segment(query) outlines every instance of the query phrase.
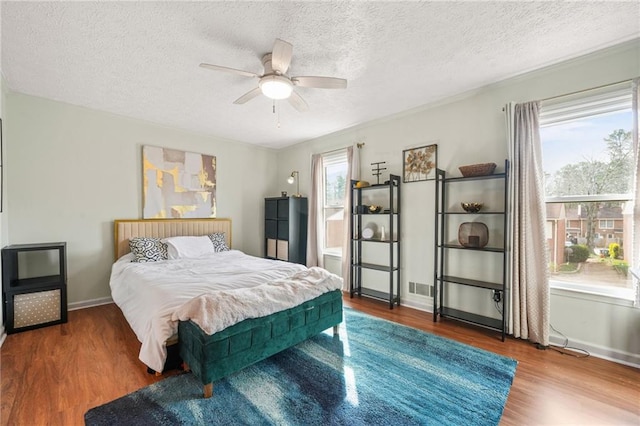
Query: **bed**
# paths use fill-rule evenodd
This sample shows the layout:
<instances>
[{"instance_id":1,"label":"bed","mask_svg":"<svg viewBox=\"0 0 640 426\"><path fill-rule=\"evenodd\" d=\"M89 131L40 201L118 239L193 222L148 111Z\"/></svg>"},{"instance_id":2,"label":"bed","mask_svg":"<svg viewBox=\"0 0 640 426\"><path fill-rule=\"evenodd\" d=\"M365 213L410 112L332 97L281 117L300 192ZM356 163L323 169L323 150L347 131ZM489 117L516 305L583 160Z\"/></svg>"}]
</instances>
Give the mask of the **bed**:
<instances>
[{"instance_id":1,"label":"bed","mask_svg":"<svg viewBox=\"0 0 640 426\"><path fill-rule=\"evenodd\" d=\"M224 238L224 243L231 249L231 219L168 219L163 220L116 220L114 224L115 236L115 258L110 281L112 296L141 343L140 360L152 370L160 372L165 369L168 349L177 347L185 367L202 381L204 397L211 397L213 390L213 382L298 343L331 327L337 332L337 326L342 320L341 278L319 268L309 268L296 264L253 257L232 249L190 258L143 263L132 262L129 240L141 237L160 239L175 237L216 235Z\"/></svg>"}]
</instances>

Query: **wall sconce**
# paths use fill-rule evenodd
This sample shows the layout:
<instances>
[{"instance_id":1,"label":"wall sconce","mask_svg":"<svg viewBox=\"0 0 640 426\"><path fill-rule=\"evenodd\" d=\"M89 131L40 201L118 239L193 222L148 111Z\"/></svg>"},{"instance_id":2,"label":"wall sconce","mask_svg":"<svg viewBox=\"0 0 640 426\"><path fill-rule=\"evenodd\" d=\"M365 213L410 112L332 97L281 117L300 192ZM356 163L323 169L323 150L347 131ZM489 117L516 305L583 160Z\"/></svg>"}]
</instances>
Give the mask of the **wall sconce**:
<instances>
[{"instance_id":1,"label":"wall sconce","mask_svg":"<svg viewBox=\"0 0 640 426\"><path fill-rule=\"evenodd\" d=\"M297 184L297 188L296 193L291 196L296 197L301 197L301 195L299 189L299 172L297 171L293 171L290 176L291 177L288 177L287 181L289 184L293 184L294 182Z\"/></svg>"}]
</instances>

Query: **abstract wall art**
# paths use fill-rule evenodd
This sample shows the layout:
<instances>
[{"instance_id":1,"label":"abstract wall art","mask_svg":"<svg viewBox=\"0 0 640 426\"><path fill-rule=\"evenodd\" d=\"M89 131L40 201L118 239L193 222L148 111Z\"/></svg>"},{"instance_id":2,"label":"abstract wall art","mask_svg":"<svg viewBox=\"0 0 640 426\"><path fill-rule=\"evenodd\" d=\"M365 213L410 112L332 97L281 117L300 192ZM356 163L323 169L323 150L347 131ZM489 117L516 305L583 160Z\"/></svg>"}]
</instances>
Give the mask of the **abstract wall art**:
<instances>
[{"instance_id":1,"label":"abstract wall art","mask_svg":"<svg viewBox=\"0 0 640 426\"><path fill-rule=\"evenodd\" d=\"M143 146L143 218L201 218L216 217L216 156L209 155L153 146Z\"/></svg>"}]
</instances>

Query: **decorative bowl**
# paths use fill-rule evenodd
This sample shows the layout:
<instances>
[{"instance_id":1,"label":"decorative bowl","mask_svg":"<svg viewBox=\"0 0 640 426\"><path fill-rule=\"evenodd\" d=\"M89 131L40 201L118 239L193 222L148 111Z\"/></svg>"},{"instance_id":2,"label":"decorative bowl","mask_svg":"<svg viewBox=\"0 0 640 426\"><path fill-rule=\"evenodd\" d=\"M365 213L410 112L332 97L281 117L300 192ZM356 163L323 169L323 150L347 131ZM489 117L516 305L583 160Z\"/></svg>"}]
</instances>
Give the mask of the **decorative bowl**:
<instances>
[{"instance_id":1,"label":"decorative bowl","mask_svg":"<svg viewBox=\"0 0 640 426\"><path fill-rule=\"evenodd\" d=\"M476 213L480 211L483 206L483 203L473 202L461 202L461 205L464 210L469 213Z\"/></svg>"},{"instance_id":2,"label":"decorative bowl","mask_svg":"<svg viewBox=\"0 0 640 426\"><path fill-rule=\"evenodd\" d=\"M465 177L473 177L491 175L496 167L496 163L479 163L471 165L463 166L458 167L464 178Z\"/></svg>"},{"instance_id":3,"label":"decorative bowl","mask_svg":"<svg viewBox=\"0 0 640 426\"><path fill-rule=\"evenodd\" d=\"M372 213L379 213L382 209L382 207L380 206L375 205L371 205L370 207L369 205L369 212Z\"/></svg>"}]
</instances>

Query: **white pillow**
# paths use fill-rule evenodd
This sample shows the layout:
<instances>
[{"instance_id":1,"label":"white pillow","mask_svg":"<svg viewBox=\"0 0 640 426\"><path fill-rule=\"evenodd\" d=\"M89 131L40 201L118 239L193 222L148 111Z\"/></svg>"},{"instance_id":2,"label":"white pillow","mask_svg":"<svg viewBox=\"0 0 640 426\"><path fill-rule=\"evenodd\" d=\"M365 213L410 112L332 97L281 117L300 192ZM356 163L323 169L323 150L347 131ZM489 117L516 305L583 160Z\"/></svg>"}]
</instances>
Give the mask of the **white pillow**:
<instances>
[{"instance_id":1,"label":"white pillow","mask_svg":"<svg viewBox=\"0 0 640 426\"><path fill-rule=\"evenodd\" d=\"M180 237L172 237L161 240L168 245L168 259L193 258L199 257L208 254L216 253L209 236L182 236Z\"/></svg>"}]
</instances>

